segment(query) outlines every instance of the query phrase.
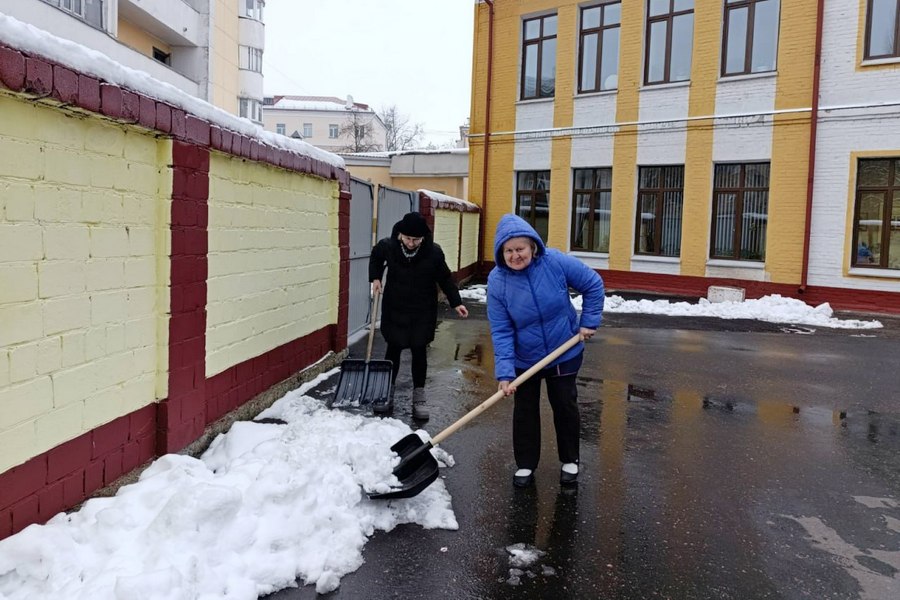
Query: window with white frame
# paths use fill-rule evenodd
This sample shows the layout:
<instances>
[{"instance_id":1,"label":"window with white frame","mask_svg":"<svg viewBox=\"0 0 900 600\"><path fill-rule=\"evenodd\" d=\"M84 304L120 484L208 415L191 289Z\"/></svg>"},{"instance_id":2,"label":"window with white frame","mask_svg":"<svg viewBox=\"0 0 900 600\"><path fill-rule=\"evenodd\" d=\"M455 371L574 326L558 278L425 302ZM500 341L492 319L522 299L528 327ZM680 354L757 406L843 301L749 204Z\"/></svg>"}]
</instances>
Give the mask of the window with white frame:
<instances>
[{"instance_id":1,"label":"window with white frame","mask_svg":"<svg viewBox=\"0 0 900 600\"><path fill-rule=\"evenodd\" d=\"M283 135L285 135L286 131L286 124L282 123L277 123L276 126L276 133Z\"/></svg>"},{"instance_id":2,"label":"window with white frame","mask_svg":"<svg viewBox=\"0 0 900 600\"><path fill-rule=\"evenodd\" d=\"M244 97L240 97L239 100L239 117L247 118L258 123L262 123L262 102L258 100Z\"/></svg>"},{"instance_id":3,"label":"window with white frame","mask_svg":"<svg viewBox=\"0 0 900 600\"><path fill-rule=\"evenodd\" d=\"M264 0L246 0L244 14L243 16L260 21L263 21L263 11L265 3Z\"/></svg>"},{"instance_id":4,"label":"window with white frame","mask_svg":"<svg viewBox=\"0 0 900 600\"><path fill-rule=\"evenodd\" d=\"M339 125L337 124L329 124L329 138L332 139L337 139L339 135Z\"/></svg>"},{"instance_id":5,"label":"window with white frame","mask_svg":"<svg viewBox=\"0 0 900 600\"><path fill-rule=\"evenodd\" d=\"M302 134L304 138L309 138L313 136L313 124L311 123L303 123L303 134Z\"/></svg>"},{"instance_id":6,"label":"window with white frame","mask_svg":"<svg viewBox=\"0 0 900 600\"><path fill-rule=\"evenodd\" d=\"M262 72L262 64L263 50L255 47L241 45L239 48L240 52L239 68L260 73Z\"/></svg>"}]
</instances>

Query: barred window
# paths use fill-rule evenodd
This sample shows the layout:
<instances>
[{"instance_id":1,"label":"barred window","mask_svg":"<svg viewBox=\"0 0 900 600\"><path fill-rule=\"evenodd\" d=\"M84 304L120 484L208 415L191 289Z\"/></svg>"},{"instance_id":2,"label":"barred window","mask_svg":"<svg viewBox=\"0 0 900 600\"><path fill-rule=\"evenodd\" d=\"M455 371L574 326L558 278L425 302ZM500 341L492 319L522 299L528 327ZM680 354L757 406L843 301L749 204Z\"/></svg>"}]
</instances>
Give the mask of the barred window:
<instances>
[{"instance_id":1,"label":"barred window","mask_svg":"<svg viewBox=\"0 0 900 600\"><path fill-rule=\"evenodd\" d=\"M635 254L680 257L682 213L683 205L684 165L677 166L656 166L639 168L639 184L637 208Z\"/></svg>"},{"instance_id":2,"label":"barred window","mask_svg":"<svg viewBox=\"0 0 900 600\"><path fill-rule=\"evenodd\" d=\"M593 169L575 169L574 175L571 249L604 253L609 253L611 205L612 190L611 186L612 168L595 168Z\"/></svg>"},{"instance_id":3,"label":"barred window","mask_svg":"<svg viewBox=\"0 0 900 600\"><path fill-rule=\"evenodd\" d=\"M757 261L765 261L770 169L770 164L766 162L743 164L715 164L712 215L711 246L710 258Z\"/></svg>"}]
</instances>

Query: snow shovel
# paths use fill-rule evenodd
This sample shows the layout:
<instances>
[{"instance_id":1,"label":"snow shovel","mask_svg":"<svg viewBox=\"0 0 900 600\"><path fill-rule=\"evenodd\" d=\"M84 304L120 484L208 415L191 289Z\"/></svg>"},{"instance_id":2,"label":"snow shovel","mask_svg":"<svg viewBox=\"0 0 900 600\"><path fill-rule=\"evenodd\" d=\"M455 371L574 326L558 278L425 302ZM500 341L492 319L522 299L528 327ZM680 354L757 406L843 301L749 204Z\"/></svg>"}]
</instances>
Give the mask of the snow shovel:
<instances>
[{"instance_id":1,"label":"snow shovel","mask_svg":"<svg viewBox=\"0 0 900 600\"><path fill-rule=\"evenodd\" d=\"M392 384L392 363L388 360L370 360L372 351L376 320L381 296L379 291L373 295L367 351L365 360L355 359L344 359L341 364L339 380L331 406L339 405L364 405L372 403L385 403L389 401Z\"/></svg>"},{"instance_id":2,"label":"snow shovel","mask_svg":"<svg viewBox=\"0 0 900 600\"><path fill-rule=\"evenodd\" d=\"M370 499L394 499L414 497L427 487L437 478L439 465L429 450L448 437L504 397L503 392L500 390L428 441L423 441L415 432L406 436L392 446L391 450L400 456L401 460L392 472L400 482L400 486L383 493L366 493ZM516 378L511 385L516 386L520 385L583 339L580 333L575 335L544 358Z\"/></svg>"}]
</instances>

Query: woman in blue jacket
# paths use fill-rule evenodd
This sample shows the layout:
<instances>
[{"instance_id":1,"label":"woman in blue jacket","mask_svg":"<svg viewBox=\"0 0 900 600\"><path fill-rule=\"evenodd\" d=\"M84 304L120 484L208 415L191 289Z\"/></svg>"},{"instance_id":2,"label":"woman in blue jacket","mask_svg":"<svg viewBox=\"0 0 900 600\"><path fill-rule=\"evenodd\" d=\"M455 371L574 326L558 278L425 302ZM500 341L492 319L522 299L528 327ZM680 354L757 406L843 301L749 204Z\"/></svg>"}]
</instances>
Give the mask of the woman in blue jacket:
<instances>
[{"instance_id":1,"label":"woman in blue jacket","mask_svg":"<svg viewBox=\"0 0 900 600\"><path fill-rule=\"evenodd\" d=\"M582 363L584 344L579 343L517 388L510 384L515 378L579 332L586 339L591 339L601 322L605 295L603 282L599 275L580 261L557 250L546 248L537 232L522 218L507 213L497 225L494 247L496 267L489 273L487 306L495 355L495 375L506 396L514 393L513 442L517 470L512 481L517 487L532 485L540 454L540 392L542 380L546 382L548 397L553 411L559 459L561 464L560 484L575 484L578 478L580 419L577 403L576 375ZM582 294L583 306L580 318L570 302L569 287Z\"/></svg>"}]
</instances>

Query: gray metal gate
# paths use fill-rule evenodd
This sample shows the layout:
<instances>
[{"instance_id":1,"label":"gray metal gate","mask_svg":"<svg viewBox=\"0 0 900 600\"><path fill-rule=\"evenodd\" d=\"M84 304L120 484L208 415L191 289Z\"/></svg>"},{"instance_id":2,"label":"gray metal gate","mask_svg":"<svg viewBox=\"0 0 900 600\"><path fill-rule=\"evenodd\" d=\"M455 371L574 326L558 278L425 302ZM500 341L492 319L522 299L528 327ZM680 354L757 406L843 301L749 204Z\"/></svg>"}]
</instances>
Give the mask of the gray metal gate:
<instances>
[{"instance_id":1,"label":"gray metal gate","mask_svg":"<svg viewBox=\"0 0 900 600\"><path fill-rule=\"evenodd\" d=\"M377 238L379 240L390 236L393 227L406 213L418 210L418 193L389 187L381 185L379 186L378 199Z\"/></svg>"},{"instance_id":2,"label":"gray metal gate","mask_svg":"<svg viewBox=\"0 0 900 600\"><path fill-rule=\"evenodd\" d=\"M348 324L348 340L356 340L356 334L365 328L368 323L370 304L370 288L368 280L368 265L372 247L372 228L374 208L374 199L373 186L367 182L351 177L350 232L350 270Z\"/></svg>"}]
</instances>

